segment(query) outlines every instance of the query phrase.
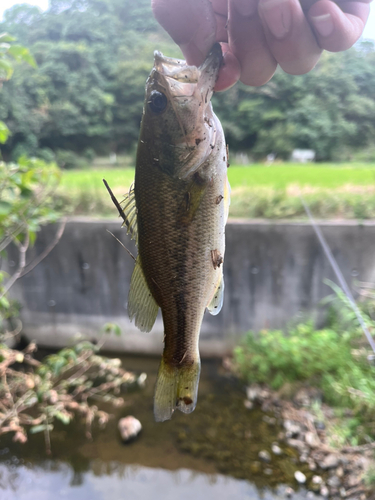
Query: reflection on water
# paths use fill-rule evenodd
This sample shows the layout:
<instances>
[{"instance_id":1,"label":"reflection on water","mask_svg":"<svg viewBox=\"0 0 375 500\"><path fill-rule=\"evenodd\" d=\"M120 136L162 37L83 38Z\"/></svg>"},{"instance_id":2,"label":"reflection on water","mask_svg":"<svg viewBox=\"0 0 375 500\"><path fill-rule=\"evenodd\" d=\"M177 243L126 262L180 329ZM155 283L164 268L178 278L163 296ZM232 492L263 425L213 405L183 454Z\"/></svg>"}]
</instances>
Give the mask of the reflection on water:
<instances>
[{"instance_id":1,"label":"reflection on water","mask_svg":"<svg viewBox=\"0 0 375 500\"><path fill-rule=\"evenodd\" d=\"M209 475L185 469L174 471L169 471L161 469L117 464L113 462L111 475L96 474L96 468L103 469L100 460L92 463L92 470L83 474L78 482L74 472L68 464L45 463L43 467L31 467L26 465L16 466L8 466L0 463L0 499L5 500L50 500L54 499L75 500L173 500L177 499L182 500L207 500L211 499L220 500L228 500L229 498L258 499L259 495L256 487L246 480L239 480L217 474ZM275 492L265 489L262 493L262 500L274 500L283 496L283 486ZM300 493L295 499L307 498L304 493Z\"/></svg>"},{"instance_id":2,"label":"reflection on water","mask_svg":"<svg viewBox=\"0 0 375 500\"><path fill-rule=\"evenodd\" d=\"M272 456L271 463L260 463L258 456L260 449L271 451L271 444L279 438L280 426L268 424L260 410L249 411L243 406L244 392L240 384L221 370L219 361L203 362L197 409L190 416L177 412L171 421L155 424L152 412L154 386L159 360L132 357L123 359L123 365L130 370L148 373L149 377L145 390L130 392L124 396L128 405L118 410L105 430L93 429L94 441L85 439L84 425L79 422L65 426L59 423L51 434L52 456L47 459L42 434L30 435L27 444L12 443L10 435L0 438L0 500L51 500L57 498L72 500L144 500L173 499L214 500L227 499L234 495L238 498L267 499L284 497L279 485L288 484L295 488L294 472L298 469L303 471L310 481L311 471L296 462L295 451L284 448L282 457ZM143 429L139 438L128 446L120 442L117 426L118 419L131 413L142 422ZM305 492L301 491L294 499L305 497Z\"/></svg>"}]
</instances>

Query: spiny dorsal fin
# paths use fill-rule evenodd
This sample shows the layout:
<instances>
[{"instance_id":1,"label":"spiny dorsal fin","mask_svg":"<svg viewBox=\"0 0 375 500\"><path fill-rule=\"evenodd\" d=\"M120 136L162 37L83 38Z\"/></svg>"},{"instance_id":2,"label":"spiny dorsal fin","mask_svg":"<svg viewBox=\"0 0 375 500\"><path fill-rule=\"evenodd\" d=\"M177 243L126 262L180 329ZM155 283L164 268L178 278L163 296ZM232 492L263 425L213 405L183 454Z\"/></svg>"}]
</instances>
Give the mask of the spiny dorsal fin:
<instances>
[{"instance_id":1,"label":"spiny dorsal fin","mask_svg":"<svg viewBox=\"0 0 375 500\"><path fill-rule=\"evenodd\" d=\"M135 268L134 268L131 280L128 301L128 312L131 322L135 317L135 325L143 332L147 332L151 331L156 319L159 307L155 301L148 286L144 275L139 255L136 260Z\"/></svg>"},{"instance_id":2,"label":"spiny dorsal fin","mask_svg":"<svg viewBox=\"0 0 375 500\"><path fill-rule=\"evenodd\" d=\"M222 307L223 303L224 295L224 281L223 274L221 274L221 277L212 299L207 308L211 315L217 315L220 311Z\"/></svg>"},{"instance_id":3,"label":"spiny dorsal fin","mask_svg":"<svg viewBox=\"0 0 375 500\"><path fill-rule=\"evenodd\" d=\"M131 239L135 240L136 244L138 244L138 236L137 215L137 211L134 192L134 188L132 185L127 195L126 195L121 203L122 215L124 222L122 226L127 228L127 234L131 234Z\"/></svg>"},{"instance_id":4,"label":"spiny dorsal fin","mask_svg":"<svg viewBox=\"0 0 375 500\"><path fill-rule=\"evenodd\" d=\"M109 193L112 200L118 211L120 216L124 221L122 225L127 227L127 234L131 233L131 239L135 240L136 244L138 244L137 211L135 201L134 189L133 184L130 188L128 193L120 204L114 195L108 184L104 178L103 181Z\"/></svg>"}]
</instances>

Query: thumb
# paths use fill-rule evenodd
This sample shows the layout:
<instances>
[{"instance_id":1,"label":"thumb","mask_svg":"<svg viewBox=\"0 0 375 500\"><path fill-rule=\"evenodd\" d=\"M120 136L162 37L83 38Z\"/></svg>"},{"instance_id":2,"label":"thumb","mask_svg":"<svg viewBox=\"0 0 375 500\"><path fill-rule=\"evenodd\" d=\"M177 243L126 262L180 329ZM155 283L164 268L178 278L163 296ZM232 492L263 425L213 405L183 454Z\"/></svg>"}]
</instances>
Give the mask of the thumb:
<instances>
[{"instance_id":1,"label":"thumb","mask_svg":"<svg viewBox=\"0 0 375 500\"><path fill-rule=\"evenodd\" d=\"M180 47L185 57L188 64L200 66L204 60L215 42L216 30L216 21L211 2L208 0L152 0L151 4L154 15L159 24L166 30L171 37Z\"/></svg>"}]
</instances>

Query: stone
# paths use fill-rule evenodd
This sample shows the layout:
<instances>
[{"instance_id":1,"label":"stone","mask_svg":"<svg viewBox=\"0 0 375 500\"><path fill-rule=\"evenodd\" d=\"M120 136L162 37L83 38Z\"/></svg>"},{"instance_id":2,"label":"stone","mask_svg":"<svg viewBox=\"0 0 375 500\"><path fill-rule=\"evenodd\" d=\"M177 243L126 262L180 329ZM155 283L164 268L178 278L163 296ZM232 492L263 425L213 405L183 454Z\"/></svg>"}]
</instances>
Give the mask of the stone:
<instances>
[{"instance_id":1,"label":"stone","mask_svg":"<svg viewBox=\"0 0 375 500\"><path fill-rule=\"evenodd\" d=\"M316 429L319 430L325 430L326 426L325 426L324 422L320 421L316 421L315 424Z\"/></svg>"},{"instance_id":2,"label":"stone","mask_svg":"<svg viewBox=\"0 0 375 500\"><path fill-rule=\"evenodd\" d=\"M341 482L339 478L336 475L332 475L327 481L328 486L329 486L332 488L339 488L341 484Z\"/></svg>"},{"instance_id":3,"label":"stone","mask_svg":"<svg viewBox=\"0 0 375 500\"><path fill-rule=\"evenodd\" d=\"M247 399L251 401L255 401L258 399L259 399L261 391L262 391L261 387L255 384L252 385L246 388L246 391Z\"/></svg>"},{"instance_id":4,"label":"stone","mask_svg":"<svg viewBox=\"0 0 375 500\"><path fill-rule=\"evenodd\" d=\"M262 389L260 393L259 392L259 397L262 399L267 399L271 396L271 392L267 389Z\"/></svg>"},{"instance_id":5,"label":"stone","mask_svg":"<svg viewBox=\"0 0 375 500\"><path fill-rule=\"evenodd\" d=\"M287 439L287 444L292 447L297 449L301 452L299 453L305 453L307 450L307 448L304 442L300 440L289 438L291 439Z\"/></svg>"},{"instance_id":6,"label":"stone","mask_svg":"<svg viewBox=\"0 0 375 500\"><path fill-rule=\"evenodd\" d=\"M315 492L319 492L323 484L323 480L321 476L314 475L312 478L311 483L311 489Z\"/></svg>"},{"instance_id":7,"label":"stone","mask_svg":"<svg viewBox=\"0 0 375 500\"><path fill-rule=\"evenodd\" d=\"M262 467L260 463L261 462L255 461L250 464L250 469L253 474L256 474L260 472Z\"/></svg>"},{"instance_id":8,"label":"stone","mask_svg":"<svg viewBox=\"0 0 375 500\"><path fill-rule=\"evenodd\" d=\"M290 420L285 420L284 423L284 427L286 431L286 434L285 434L287 438L294 438L298 437L302 430L301 426L297 423L294 422Z\"/></svg>"},{"instance_id":9,"label":"stone","mask_svg":"<svg viewBox=\"0 0 375 500\"><path fill-rule=\"evenodd\" d=\"M310 471L314 471L318 468L317 467L315 463L314 460L313 460L309 458L308 461L308 466Z\"/></svg>"},{"instance_id":10,"label":"stone","mask_svg":"<svg viewBox=\"0 0 375 500\"><path fill-rule=\"evenodd\" d=\"M308 391L305 389L300 389L297 393L294 398L295 403L301 406L308 407L311 405L311 400Z\"/></svg>"},{"instance_id":11,"label":"stone","mask_svg":"<svg viewBox=\"0 0 375 500\"><path fill-rule=\"evenodd\" d=\"M345 488L341 487L343 488L339 488L341 489L339 490L341 498L345 498L346 496L346 492Z\"/></svg>"},{"instance_id":12,"label":"stone","mask_svg":"<svg viewBox=\"0 0 375 500\"><path fill-rule=\"evenodd\" d=\"M281 455L283 452L281 448L279 447L277 443L273 443L271 449L272 453L274 453L276 455Z\"/></svg>"},{"instance_id":13,"label":"stone","mask_svg":"<svg viewBox=\"0 0 375 500\"><path fill-rule=\"evenodd\" d=\"M296 480L299 484L304 484L306 482L306 478L305 474L304 474L300 471L296 471L294 474L294 476Z\"/></svg>"},{"instance_id":14,"label":"stone","mask_svg":"<svg viewBox=\"0 0 375 500\"><path fill-rule=\"evenodd\" d=\"M305 440L308 445L312 448L315 448L319 446L319 439L316 434L310 431L307 431L305 435Z\"/></svg>"},{"instance_id":15,"label":"stone","mask_svg":"<svg viewBox=\"0 0 375 500\"><path fill-rule=\"evenodd\" d=\"M285 496L288 498L292 497L295 492L294 491L291 487L287 487L285 491Z\"/></svg>"},{"instance_id":16,"label":"stone","mask_svg":"<svg viewBox=\"0 0 375 500\"><path fill-rule=\"evenodd\" d=\"M146 384L147 376L147 374L145 373L141 373L138 378L137 381L139 387L144 388Z\"/></svg>"},{"instance_id":17,"label":"stone","mask_svg":"<svg viewBox=\"0 0 375 500\"><path fill-rule=\"evenodd\" d=\"M330 496L329 495L329 491L328 488L324 485L323 485L320 490L320 492L321 496L326 497Z\"/></svg>"},{"instance_id":18,"label":"stone","mask_svg":"<svg viewBox=\"0 0 375 500\"><path fill-rule=\"evenodd\" d=\"M321 485L323 481L322 477L317 475L314 475L312 478L312 483L317 485Z\"/></svg>"},{"instance_id":19,"label":"stone","mask_svg":"<svg viewBox=\"0 0 375 500\"><path fill-rule=\"evenodd\" d=\"M268 475L272 475L273 474L273 470L269 468L265 468L264 470L264 474Z\"/></svg>"},{"instance_id":20,"label":"stone","mask_svg":"<svg viewBox=\"0 0 375 500\"><path fill-rule=\"evenodd\" d=\"M336 476L340 478L342 478L344 475L344 471L343 467L338 467L336 471Z\"/></svg>"},{"instance_id":21,"label":"stone","mask_svg":"<svg viewBox=\"0 0 375 500\"><path fill-rule=\"evenodd\" d=\"M268 415L265 415L262 420L268 424L271 425L275 425L276 423L276 418L267 416Z\"/></svg>"},{"instance_id":22,"label":"stone","mask_svg":"<svg viewBox=\"0 0 375 500\"><path fill-rule=\"evenodd\" d=\"M261 450L258 454L259 459L265 462L269 462L271 461L271 457L270 453L266 450Z\"/></svg>"},{"instance_id":23,"label":"stone","mask_svg":"<svg viewBox=\"0 0 375 500\"><path fill-rule=\"evenodd\" d=\"M339 466L339 459L337 455L333 454L329 454L318 464L322 469L326 470L335 468Z\"/></svg>"},{"instance_id":24,"label":"stone","mask_svg":"<svg viewBox=\"0 0 375 500\"><path fill-rule=\"evenodd\" d=\"M249 410L253 409L254 405L254 403L253 402L249 400L245 400L244 403L245 408Z\"/></svg>"},{"instance_id":25,"label":"stone","mask_svg":"<svg viewBox=\"0 0 375 500\"><path fill-rule=\"evenodd\" d=\"M142 426L139 420L132 416L126 416L128 417L121 418L118 423L118 427L121 437L124 442L129 442L134 440L138 436L142 429Z\"/></svg>"}]
</instances>

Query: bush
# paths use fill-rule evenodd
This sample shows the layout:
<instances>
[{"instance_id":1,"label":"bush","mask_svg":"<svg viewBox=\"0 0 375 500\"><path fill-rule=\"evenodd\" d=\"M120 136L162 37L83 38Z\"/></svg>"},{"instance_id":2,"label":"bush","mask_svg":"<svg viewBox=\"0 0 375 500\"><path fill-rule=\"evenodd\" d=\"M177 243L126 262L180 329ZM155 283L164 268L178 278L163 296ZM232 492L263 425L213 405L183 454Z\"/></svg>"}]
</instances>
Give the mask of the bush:
<instances>
[{"instance_id":1,"label":"bush","mask_svg":"<svg viewBox=\"0 0 375 500\"><path fill-rule=\"evenodd\" d=\"M42 149L38 149L36 153L36 156L46 162L49 163L55 162L56 158L55 157L55 153L49 148L40 148Z\"/></svg>"},{"instance_id":2,"label":"bush","mask_svg":"<svg viewBox=\"0 0 375 500\"><path fill-rule=\"evenodd\" d=\"M274 389L280 389L285 382L294 383L305 382L322 389L325 401L338 407L351 409L363 419L372 418L375 407L375 367L368 359L369 351L361 345L363 334L354 313L349 307L347 300L340 297L342 315L335 315L331 327L319 330L315 329L312 322L298 325L287 332L262 330L258 335L251 332L247 334L242 343L234 352L235 365L238 372L247 382L266 383ZM374 330L375 322L364 313L365 322Z\"/></svg>"},{"instance_id":3,"label":"bush","mask_svg":"<svg viewBox=\"0 0 375 500\"><path fill-rule=\"evenodd\" d=\"M92 163L96 156L96 153L94 149L92 148L86 148L83 153L84 158L89 162Z\"/></svg>"},{"instance_id":4,"label":"bush","mask_svg":"<svg viewBox=\"0 0 375 500\"><path fill-rule=\"evenodd\" d=\"M78 155L72 151L59 149L56 152L56 161L60 168L67 169L81 169L87 167L87 161L82 158Z\"/></svg>"}]
</instances>

